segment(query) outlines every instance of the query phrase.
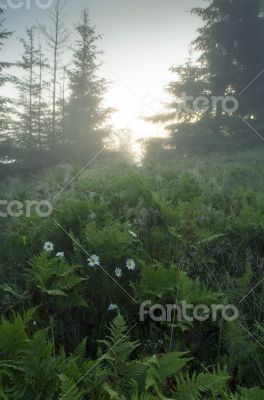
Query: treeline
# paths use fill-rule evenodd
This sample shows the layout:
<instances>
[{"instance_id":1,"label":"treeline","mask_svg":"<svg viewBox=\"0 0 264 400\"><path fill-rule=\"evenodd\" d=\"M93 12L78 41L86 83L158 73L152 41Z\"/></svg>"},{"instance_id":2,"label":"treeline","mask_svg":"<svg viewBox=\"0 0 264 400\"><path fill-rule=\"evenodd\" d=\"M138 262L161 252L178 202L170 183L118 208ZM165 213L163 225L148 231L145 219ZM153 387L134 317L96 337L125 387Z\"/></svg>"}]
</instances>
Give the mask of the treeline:
<instances>
[{"instance_id":1,"label":"treeline","mask_svg":"<svg viewBox=\"0 0 264 400\"><path fill-rule=\"evenodd\" d=\"M99 78L100 54L97 44L100 37L90 23L88 11L84 10L73 32L64 22L64 5L61 0L57 0L54 10L50 11L50 26L35 26L27 28L21 41L23 53L19 60L9 63L1 61L0 66L0 86L4 89L0 98L0 167L3 175L8 171L31 171L63 161L87 161L101 150L112 129L106 124L112 110L105 107L103 100L107 85L106 80ZM169 134L167 139L156 139L145 141L146 153L152 158L161 155L175 157L175 152L185 153L209 151L226 151L230 149L246 149L264 144L264 114L263 106L264 84L264 6L262 0L208 0L208 6L195 8L191 12L202 19L203 25L198 31L198 37L193 41L189 59L182 65L172 67L171 71L176 77L165 89L170 97L165 112L147 119L152 122L161 124ZM4 17L0 24L0 51L14 33L8 31ZM9 93L9 84L16 88L17 95L10 99L5 93ZM10 73L12 66L20 70L15 76ZM49 51L44 51L48 45Z\"/></svg>"},{"instance_id":2,"label":"treeline","mask_svg":"<svg viewBox=\"0 0 264 400\"><path fill-rule=\"evenodd\" d=\"M90 23L88 10L83 10L79 22L71 32L64 22L65 4L58 0L54 8L50 13L50 26L33 26L26 29L25 36L20 40L24 50L21 58L13 63L0 62L0 66L2 94L0 98L0 163L2 173L12 170L30 171L63 161L74 160L86 161L100 150L110 130L107 126L107 120L112 110L104 107L103 98L108 83L97 75L101 64L99 58L101 53L96 45L100 37ZM1 49L8 44L8 40L14 33L8 31L5 26L6 22L3 15L1 23L0 43ZM9 85L15 88L13 98L7 97L4 93L10 92ZM12 66L19 70L15 75L10 73ZM49 48L45 55L44 48ZM67 60L71 54L71 61ZM0 9L1 16L4 10Z\"/></svg>"},{"instance_id":3,"label":"treeline","mask_svg":"<svg viewBox=\"0 0 264 400\"><path fill-rule=\"evenodd\" d=\"M157 139L147 142L146 146L150 153L157 155L162 151L165 156L174 155L175 151L188 152L214 151L246 148L263 145L264 141L260 136L264 136L264 109L263 105L264 87L264 5L262 0L208 0L209 4L205 7L193 8L192 13L200 17L204 24L198 31L198 35L191 45L190 57L183 65L171 67L171 72L175 75L175 79L167 86L166 90L171 99L166 106L166 112L147 118L152 122L158 123L165 127L169 135L169 140ZM185 102L183 107L183 94Z\"/></svg>"}]
</instances>

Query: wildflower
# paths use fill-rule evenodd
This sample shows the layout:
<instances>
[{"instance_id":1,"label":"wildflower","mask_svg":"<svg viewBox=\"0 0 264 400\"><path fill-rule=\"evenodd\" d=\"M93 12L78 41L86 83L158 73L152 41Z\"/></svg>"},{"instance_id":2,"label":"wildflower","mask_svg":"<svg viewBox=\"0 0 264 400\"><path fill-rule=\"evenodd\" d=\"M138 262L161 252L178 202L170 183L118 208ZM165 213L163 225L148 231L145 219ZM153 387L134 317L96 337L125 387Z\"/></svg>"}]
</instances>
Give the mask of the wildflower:
<instances>
[{"instance_id":1,"label":"wildflower","mask_svg":"<svg viewBox=\"0 0 264 400\"><path fill-rule=\"evenodd\" d=\"M49 252L53 251L54 247L53 243L49 242L45 242L44 247L43 245L43 249L47 252Z\"/></svg>"},{"instance_id":2,"label":"wildflower","mask_svg":"<svg viewBox=\"0 0 264 400\"><path fill-rule=\"evenodd\" d=\"M58 252L56 255L56 257L60 258L64 258L64 252Z\"/></svg>"},{"instance_id":3,"label":"wildflower","mask_svg":"<svg viewBox=\"0 0 264 400\"><path fill-rule=\"evenodd\" d=\"M115 304L113 304L111 303L108 308L108 311L114 311L118 309L118 306Z\"/></svg>"},{"instance_id":4,"label":"wildflower","mask_svg":"<svg viewBox=\"0 0 264 400\"><path fill-rule=\"evenodd\" d=\"M116 268L115 270L115 274L117 278L121 278L123 274L121 269L120 268Z\"/></svg>"},{"instance_id":5,"label":"wildflower","mask_svg":"<svg viewBox=\"0 0 264 400\"><path fill-rule=\"evenodd\" d=\"M137 238L137 234L132 231L128 230L130 231L128 231L131 236L135 238Z\"/></svg>"},{"instance_id":6,"label":"wildflower","mask_svg":"<svg viewBox=\"0 0 264 400\"><path fill-rule=\"evenodd\" d=\"M135 270L136 266L135 262L133 261L135 260L129 259L126 261L126 267L130 270Z\"/></svg>"},{"instance_id":7,"label":"wildflower","mask_svg":"<svg viewBox=\"0 0 264 400\"><path fill-rule=\"evenodd\" d=\"M94 267L98 265L100 265L100 258L96 255L92 255L91 257L87 259L89 266Z\"/></svg>"}]
</instances>

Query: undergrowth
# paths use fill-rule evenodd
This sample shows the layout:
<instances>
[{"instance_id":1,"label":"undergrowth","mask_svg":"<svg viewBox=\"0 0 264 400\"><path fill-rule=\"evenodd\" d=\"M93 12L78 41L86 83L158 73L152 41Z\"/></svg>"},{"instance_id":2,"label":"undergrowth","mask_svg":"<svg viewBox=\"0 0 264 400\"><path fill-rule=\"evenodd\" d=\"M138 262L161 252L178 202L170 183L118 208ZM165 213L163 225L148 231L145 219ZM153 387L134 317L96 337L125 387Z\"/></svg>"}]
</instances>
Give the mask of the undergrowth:
<instances>
[{"instance_id":1,"label":"undergrowth","mask_svg":"<svg viewBox=\"0 0 264 400\"><path fill-rule=\"evenodd\" d=\"M259 155L237 156L198 159L180 158L172 162L138 167L123 165L96 166L71 183L53 202L54 207L52 215L46 219L36 216L1 219L0 246L1 321L0 330L0 398L9 400L92 399L146 400L157 399L196 400L202 399L243 400L264 399L264 380L262 368L264 357L263 291L264 239L264 163ZM175 300L195 304L233 304L239 308L239 319L229 322L221 320L200 322L172 321L156 322L147 317L143 323L139 319L139 305L146 300L163 305L174 304ZM20 200L53 198L65 184L65 170L61 167L23 183L12 180L1 185L5 198ZM74 176L79 169L75 168L69 173L68 179Z\"/></svg>"}]
</instances>

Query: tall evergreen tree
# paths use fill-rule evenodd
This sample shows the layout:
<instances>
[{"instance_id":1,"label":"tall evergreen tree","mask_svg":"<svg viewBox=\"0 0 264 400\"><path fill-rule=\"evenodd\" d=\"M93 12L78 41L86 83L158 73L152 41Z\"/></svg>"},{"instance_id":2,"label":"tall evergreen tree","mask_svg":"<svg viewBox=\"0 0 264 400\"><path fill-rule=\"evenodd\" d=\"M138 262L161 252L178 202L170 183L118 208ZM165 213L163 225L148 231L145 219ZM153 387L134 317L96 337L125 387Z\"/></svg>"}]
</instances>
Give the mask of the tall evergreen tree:
<instances>
[{"instance_id":1,"label":"tall evergreen tree","mask_svg":"<svg viewBox=\"0 0 264 400\"><path fill-rule=\"evenodd\" d=\"M200 62L207 69L207 80L209 93L214 96L225 96L230 94L236 97L240 101L239 114L245 118L254 118L256 125L260 127L263 126L264 118L263 107L264 85L264 76L262 75L245 90L244 90L264 69L264 50L263 46L264 36L264 5L262 0L212 0L207 8L195 8L192 12L202 18L205 23L203 27L199 29L199 35L194 44L199 52L201 52ZM222 110L217 110L218 117Z\"/></svg>"},{"instance_id":2,"label":"tall evergreen tree","mask_svg":"<svg viewBox=\"0 0 264 400\"><path fill-rule=\"evenodd\" d=\"M39 82L37 73L37 69L39 62L39 50L35 47L34 38L35 40L34 27L26 30L27 39L21 39L24 48L24 52L22 56L22 59L18 64L24 71L23 77L17 79L17 84L19 92L19 99L18 103L19 109L18 116L19 114L18 129L18 139L21 147L32 156L37 148L39 139L39 134L38 130L39 126Z\"/></svg>"},{"instance_id":3,"label":"tall evergreen tree","mask_svg":"<svg viewBox=\"0 0 264 400\"><path fill-rule=\"evenodd\" d=\"M48 62L48 60L43 53L41 44L40 42L38 48L37 77L38 84L37 87L37 115L38 149L40 151L45 151L49 150L50 138L50 118L51 120L50 106L47 99L46 90L49 86L49 82L45 80L46 69L50 69Z\"/></svg>"},{"instance_id":4,"label":"tall evergreen tree","mask_svg":"<svg viewBox=\"0 0 264 400\"><path fill-rule=\"evenodd\" d=\"M65 1L57 0L55 6L54 12L50 14L51 16L52 26L50 30L47 30L46 27L40 26L42 32L46 35L48 44L51 49L53 61L52 62L53 66L52 71L52 111L51 118L50 135L49 141L51 150L52 149L53 151L59 142L59 133L57 130L57 119L58 111L57 113L58 95L57 97L58 89L58 84L59 62L60 55L63 48L66 43L68 38L70 34L64 22L64 13Z\"/></svg>"},{"instance_id":5,"label":"tall evergreen tree","mask_svg":"<svg viewBox=\"0 0 264 400\"><path fill-rule=\"evenodd\" d=\"M67 131L67 141L70 148L75 152L75 156L87 159L87 156L95 154L102 146L103 140L106 136L107 132L103 127L106 120L112 110L104 108L103 103L103 98L106 88L106 80L98 78L98 71L100 64L98 61L98 57L101 53L97 48L96 42L100 39L100 35L96 35L95 28L90 26L88 10L83 10L80 21L76 28L76 32L79 37L75 44L73 59L73 68L69 75L70 98L67 107L66 123Z\"/></svg>"},{"instance_id":6,"label":"tall evergreen tree","mask_svg":"<svg viewBox=\"0 0 264 400\"><path fill-rule=\"evenodd\" d=\"M13 158L12 157L12 146L10 140L9 111L10 113L12 103L10 99L6 96L0 95L0 132L1 130L0 139L0 163L8 161L9 157ZM12 65L9 62L0 61L0 88L10 81L10 77L6 73L6 69ZM0 51L2 50L4 43L12 34L12 32L10 32L4 28L4 24L5 20L1 19L0 22ZM4 10L0 7L0 18L3 16Z\"/></svg>"},{"instance_id":7,"label":"tall evergreen tree","mask_svg":"<svg viewBox=\"0 0 264 400\"><path fill-rule=\"evenodd\" d=\"M204 24L198 31L199 35L193 43L194 49L199 55L197 62L188 61L185 65L173 67L172 71L177 77L166 89L173 99L168 105L168 112L150 120L164 124L171 134L170 144L182 147L196 146L215 149L226 148L227 143L233 143L233 146L244 146L253 145L259 142L259 138L240 119L240 115L246 120L251 119L256 129L262 130L264 123L263 103L264 89L264 49L262 44L264 40L264 17L262 0L208 0L209 5L205 7L194 8L192 12L202 18ZM206 96L210 101L210 107L200 107L199 112L183 112L179 104L183 92L194 99L200 96ZM232 96L239 102L239 110L235 113L231 114L224 112L221 101L213 105L212 97L225 97Z\"/></svg>"}]
</instances>

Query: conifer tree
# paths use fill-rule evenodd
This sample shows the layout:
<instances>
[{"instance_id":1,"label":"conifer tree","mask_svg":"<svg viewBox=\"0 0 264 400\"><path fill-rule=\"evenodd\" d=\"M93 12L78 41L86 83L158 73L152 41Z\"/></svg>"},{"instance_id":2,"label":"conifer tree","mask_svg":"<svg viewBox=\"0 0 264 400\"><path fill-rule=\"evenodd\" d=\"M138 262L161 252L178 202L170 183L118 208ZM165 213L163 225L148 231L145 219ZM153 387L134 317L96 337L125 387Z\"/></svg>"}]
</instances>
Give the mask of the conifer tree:
<instances>
[{"instance_id":1,"label":"conifer tree","mask_svg":"<svg viewBox=\"0 0 264 400\"><path fill-rule=\"evenodd\" d=\"M59 59L63 48L66 43L68 38L70 34L64 22L65 13L64 15L65 1L57 0L55 6L54 11L50 12L50 16L52 23L52 27L48 31L46 27L40 26L41 30L46 36L48 44L52 52L52 109L50 129L49 142L50 149L53 150L55 149L59 142L58 122L57 120L58 112L57 108L58 102L58 83L59 63Z\"/></svg>"},{"instance_id":2,"label":"conifer tree","mask_svg":"<svg viewBox=\"0 0 264 400\"><path fill-rule=\"evenodd\" d=\"M262 0L212 0L208 7L200 8L196 8L192 11L204 20L204 26L199 29L199 35L194 43L195 47L201 54L200 61L207 71L207 84L209 92L212 96L221 96L234 95L240 102L239 113L244 119L254 118L254 124L259 127L263 126L264 119L263 113L264 77L262 73L256 81L252 82L264 69L264 51L263 47L264 35L264 5ZM218 109L218 116L221 122L221 111L223 110ZM232 124L232 120L228 122L232 129L236 129ZM249 137L253 138L251 132ZM246 88L250 83L250 87Z\"/></svg>"},{"instance_id":3,"label":"conifer tree","mask_svg":"<svg viewBox=\"0 0 264 400\"><path fill-rule=\"evenodd\" d=\"M95 28L90 26L88 10L83 10L80 21L76 28L76 33L79 37L75 44L73 58L73 68L69 74L69 80L70 96L67 108L66 122L67 132L67 140L70 150L72 149L77 157L85 158L96 153L102 147L103 141L107 134L107 132L103 127L106 120L111 110L103 107L103 98L106 88L106 81L98 77L98 70L100 65L98 61L98 57L101 53L97 48L97 42L101 37L95 33Z\"/></svg>"},{"instance_id":4,"label":"conifer tree","mask_svg":"<svg viewBox=\"0 0 264 400\"><path fill-rule=\"evenodd\" d=\"M23 76L17 80L17 84L19 92L19 99L18 103L19 109L18 116L19 114L19 120L17 124L18 128L18 140L21 147L26 150L26 152L33 155L37 147L39 139L39 134L38 130L39 126L39 84L37 72L37 68L39 63L39 51L35 46L35 40L34 27L26 30L27 39L21 39L24 48L24 52L22 56L22 59L18 64L24 72Z\"/></svg>"},{"instance_id":5,"label":"conifer tree","mask_svg":"<svg viewBox=\"0 0 264 400\"><path fill-rule=\"evenodd\" d=\"M0 95L0 132L1 130L0 139L0 162L7 162L12 152L12 146L10 140L10 116L9 112L11 111L12 103L11 99L6 96ZM10 32L4 28L4 24L5 20L2 18L4 10L0 8L0 24L0 52L3 48L5 41L13 34ZM0 61L0 88L10 81L10 77L6 73L7 68L9 68L12 64L4 61Z\"/></svg>"},{"instance_id":6,"label":"conifer tree","mask_svg":"<svg viewBox=\"0 0 264 400\"><path fill-rule=\"evenodd\" d=\"M254 145L259 142L259 138L241 121L240 116L245 119L251 119L256 129L262 130L264 119L263 106L264 84L264 49L262 44L264 40L264 23L263 2L259 0L208 0L209 5L193 9L192 12L202 18L204 24L198 31L199 35L193 42L194 49L200 56L195 63L190 60L184 65L170 69L176 76L175 80L170 83L167 90L173 100L167 105L167 112L149 119L164 125L171 135L170 144L177 147L192 147L195 143L198 147L211 148L215 151L221 147L225 150L228 143L238 147ZM195 98L203 96L210 100L209 107L199 108L199 112L183 112L179 105L182 92ZM235 113L225 112L220 101L213 105L213 97L223 98L233 96L239 104L239 110Z\"/></svg>"}]
</instances>

